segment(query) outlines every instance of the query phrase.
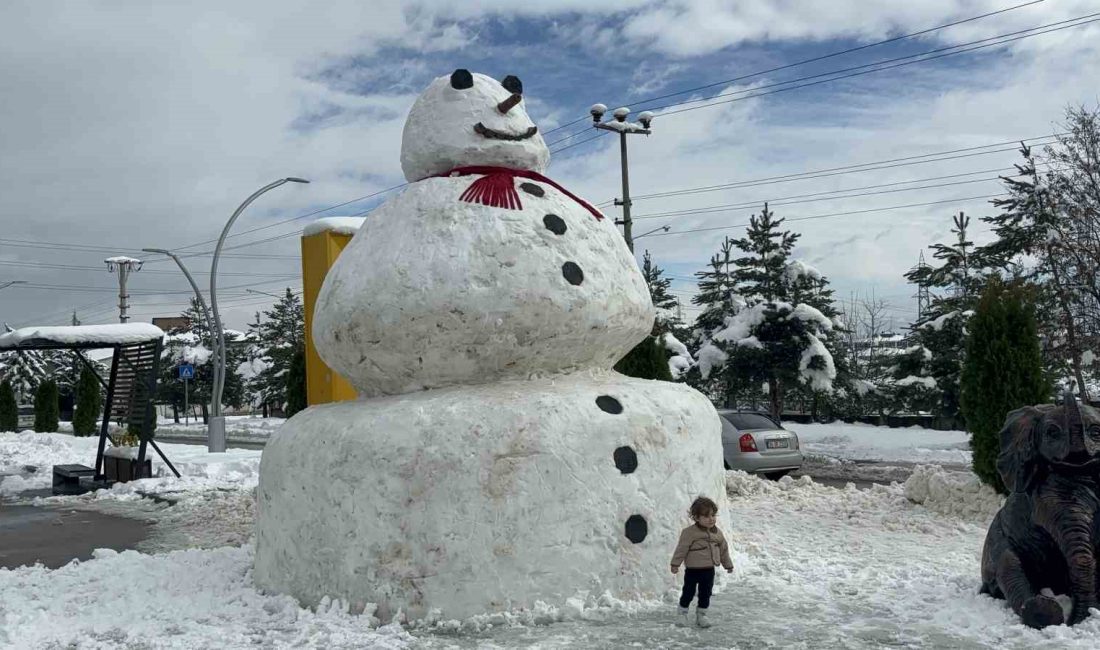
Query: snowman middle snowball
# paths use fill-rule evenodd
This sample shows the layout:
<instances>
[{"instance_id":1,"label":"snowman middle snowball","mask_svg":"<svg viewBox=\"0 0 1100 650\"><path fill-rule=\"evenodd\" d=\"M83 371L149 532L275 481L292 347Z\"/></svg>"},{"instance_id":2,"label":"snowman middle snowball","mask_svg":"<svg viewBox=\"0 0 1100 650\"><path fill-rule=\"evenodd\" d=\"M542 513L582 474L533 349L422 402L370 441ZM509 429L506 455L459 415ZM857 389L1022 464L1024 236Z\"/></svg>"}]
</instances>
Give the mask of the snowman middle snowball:
<instances>
[{"instance_id":1,"label":"snowman middle snowball","mask_svg":"<svg viewBox=\"0 0 1100 650\"><path fill-rule=\"evenodd\" d=\"M524 109L519 79L508 78L510 89L486 75L459 72L435 79L413 105L403 133L402 166L411 184L399 195L373 211L328 274L318 300L313 334L320 356L367 397L405 393L431 388L555 374L585 369L608 369L649 333L655 315L649 293L634 260L613 223L540 174L550 159L545 143ZM471 188L483 175L444 175L469 166L503 168L536 174L502 178L519 206L496 207L470 200Z\"/></svg>"}]
</instances>

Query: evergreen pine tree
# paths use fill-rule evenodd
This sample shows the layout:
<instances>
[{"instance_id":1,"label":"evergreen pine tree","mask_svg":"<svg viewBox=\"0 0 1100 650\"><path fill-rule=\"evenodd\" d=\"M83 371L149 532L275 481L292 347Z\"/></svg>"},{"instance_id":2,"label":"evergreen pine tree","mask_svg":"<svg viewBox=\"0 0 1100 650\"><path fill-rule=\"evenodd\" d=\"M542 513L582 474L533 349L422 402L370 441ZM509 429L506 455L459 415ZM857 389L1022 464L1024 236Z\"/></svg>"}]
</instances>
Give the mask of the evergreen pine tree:
<instances>
[{"instance_id":1,"label":"evergreen pine tree","mask_svg":"<svg viewBox=\"0 0 1100 650\"><path fill-rule=\"evenodd\" d=\"M985 278L980 257L975 254L973 242L968 239L969 218L961 212L953 218L956 241L952 244L937 243L932 246L934 258L943 261L939 267L921 266L906 274L908 280L933 292L930 308L914 326L914 341L932 354L926 373L935 380L940 396L933 411L936 415L953 420L961 417L959 380L965 351L965 334L967 323L977 303Z\"/></svg>"},{"instance_id":2,"label":"evergreen pine tree","mask_svg":"<svg viewBox=\"0 0 1100 650\"><path fill-rule=\"evenodd\" d=\"M971 437L974 471L982 480L1002 493L1007 493L996 467L996 459L1000 452L999 433L1009 412L1021 407L1045 402L1049 396L1049 389L1044 377L1036 323L1032 304L1025 290L1018 284L1008 286L992 278L982 295L975 314L969 321L966 345L966 358L962 371L962 407Z\"/></svg>"},{"instance_id":3,"label":"evergreen pine tree","mask_svg":"<svg viewBox=\"0 0 1100 650\"><path fill-rule=\"evenodd\" d=\"M286 392L288 374L294 357L298 349L305 345L304 308L299 298L288 287L284 296L268 310L263 312L263 318L250 326L250 333L254 340L254 354L258 355L259 365L254 360L250 365L263 367L250 381L250 390L257 395L261 404L280 408L290 400Z\"/></svg>"},{"instance_id":4,"label":"evergreen pine tree","mask_svg":"<svg viewBox=\"0 0 1100 650\"><path fill-rule=\"evenodd\" d=\"M306 385L306 369L305 348L302 344L296 348L291 358L290 366L285 379L286 383L286 400L285 411L288 418L307 407Z\"/></svg>"},{"instance_id":5,"label":"evergreen pine tree","mask_svg":"<svg viewBox=\"0 0 1100 650\"><path fill-rule=\"evenodd\" d=\"M58 389L57 384L52 378L41 382L35 391L34 402L35 419L33 428L37 432L56 432L59 427L59 416Z\"/></svg>"},{"instance_id":6,"label":"evergreen pine tree","mask_svg":"<svg viewBox=\"0 0 1100 650\"><path fill-rule=\"evenodd\" d=\"M4 354L2 360L2 377L10 382L18 403L25 404L31 400L40 382L44 380L48 373L48 368L40 352L32 350L16 350Z\"/></svg>"},{"instance_id":7,"label":"evergreen pine tree","mask_svg":"<svg viewBox=\"0 0 1100 650\"><path fill-rule=\"evenodd\" d=\"M731 291L726 300L732 311L721 327L704 334L706 341L699 350L701 370L705 375L707 366L721 366L727 405L732 401L728 393L746 391L756 393L766 386L770 413L777 419L781 417L785 394L802 386L812 395L831 392L836 368L826 342L833 325L831 319L835 315L827 280L809 267L791 260L792 250L800 235L780 229L784 219L776 219L766 204L760 215L753 215L745 237L732 243L744 256L732 260L733 270L724 278Z\"/></svg>"},{"instance_id":8,"label":"evergreen pine tree","mask_svg":"<svg viewBox=\"0 0 1100 650\"><path fill-rule=\"evenodd\" d=\"M613 368L617 371L631 377L672 381L672 376L668 366L669 355L660 341L660 337L681 325L677 315L678 301L669 293L670 279L662 277L663 271L652 262L649 252L645 251L643 260L642 273L650 293L651 300L657 313L650 335L634 346L629 353L617 362Z\"/></svg>"},{"instance_id":9,"label":"evergreen pine tree","mask_svg":"<svg viewBox=\"0 0 1100 650\"><path fill-rule=\"evenodd\" d=\"M18 430L18 408L13 388L11 382L5 379L0 384L0 432L8 431L13 432Z\"/></svg>"},{"instance_id":10,"label":"evergreen pine tree","mask_svg":"<svg viewBox=\"0 0 1100 650\"><path fill-rule=\"evenodd\" d=\"M92 369L85 367L81 373L76 393L76 406L73 418L73 430L75 436L86 436L95 435L102 405L100 390L100 383Z\"/></svg>"}]
</instances>

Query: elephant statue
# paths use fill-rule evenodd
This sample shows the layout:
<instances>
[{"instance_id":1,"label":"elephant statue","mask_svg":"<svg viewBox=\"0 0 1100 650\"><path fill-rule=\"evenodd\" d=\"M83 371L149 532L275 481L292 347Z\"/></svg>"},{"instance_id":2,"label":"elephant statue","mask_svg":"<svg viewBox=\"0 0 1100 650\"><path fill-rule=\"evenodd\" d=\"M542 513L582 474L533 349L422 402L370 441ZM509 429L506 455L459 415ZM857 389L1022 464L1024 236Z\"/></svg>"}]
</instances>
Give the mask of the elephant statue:
<instances>
[{"instance_id":1,"label":"elephant statue","mask_svg":"<svg viewBox=\"0 0 1100 650\"><path fill-rule=\"evenodd\" d=\"M1000 450L996 467L1010 493L987 532L981 565L982 593L1005 599L1025 624L1036 629L1065 623L1072 625L1086 619L1091 607L1098 607L1097 558L1100 527L1100 413L1089 405L1080 405L1068 390L1061 405L1050 404L1021 408L1010 413L1000 434ZM1070 595L1073 607L1065 609L1050 593Z\"/></svg>"}]
</instances>

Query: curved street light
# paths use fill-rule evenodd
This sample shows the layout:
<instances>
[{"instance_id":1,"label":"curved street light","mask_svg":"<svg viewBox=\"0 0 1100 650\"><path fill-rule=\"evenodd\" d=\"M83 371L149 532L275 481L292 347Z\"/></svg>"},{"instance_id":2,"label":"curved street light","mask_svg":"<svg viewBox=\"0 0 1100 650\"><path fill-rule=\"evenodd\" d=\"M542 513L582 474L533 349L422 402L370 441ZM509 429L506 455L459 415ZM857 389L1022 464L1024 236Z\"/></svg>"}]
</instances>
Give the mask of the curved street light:
<instances>
[{"instance_id":1,"label":"curved street light","mask_svg":"<svg viewBox=\"0 0 1100 650\"><path fill-rule=\"evenodd\" d=\"M310 183L305 179L294 177L287 177L268 184L255 192L242 203L232 215L225 226L215 248L211 265L210 286L210 299L217 341L217 345L212 392L212 414L209 420L209 452L225 452L225 433L224 416L222 416L221 401L224 387L225 367L226 360L224 334L217 303L216 290L218 264L222 248L232 226L240 215L253 201L266 192L289 182L298 183Z\"/></svg>"}]
</instances>

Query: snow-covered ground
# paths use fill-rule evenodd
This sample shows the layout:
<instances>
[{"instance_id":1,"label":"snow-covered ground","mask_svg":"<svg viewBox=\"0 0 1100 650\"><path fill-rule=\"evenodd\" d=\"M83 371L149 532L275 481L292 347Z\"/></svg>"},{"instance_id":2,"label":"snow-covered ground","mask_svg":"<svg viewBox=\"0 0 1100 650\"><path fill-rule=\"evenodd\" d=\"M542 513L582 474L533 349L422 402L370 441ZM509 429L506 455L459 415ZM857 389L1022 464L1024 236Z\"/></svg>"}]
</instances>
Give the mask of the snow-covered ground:
<instances>
[{"instance_id":1,"label":"snow-covered ground","mask_svg":"<svg viewBox=\"0 0 1100 650\"><path fill-rule=\"evenodd\" d=\"M261 450L231 449L222 454L208 454L205 447L194 445L160 443L159 447L180 473L182 478L175 478L151 447L147 450L155 478L124 484L118 484L111 490L99 493L103 498L116 498L143 492L163 494L188 492L195 493L212 490L250 490L256 487ZM20 433L0 432L0 495L13 495L23 491L50 488L52 481L52 464L80 464L91 466L95 462L98 437L76 437L61 433L37 433L27 431ZM28 472L26 467L34 467L38 471Z\"/></svg>"},{"instance_id":2,"label":"snow-covered ground","mask_svg":"<svg viewBox=\"0 0 1100 650\"><path fill-rule=\"evenodd\" d=\"M285 422L285 418L253 416L226 416L226 434L228 440L249 441L264 441ZM172 418L162 418L158 422L156 435L160 437L173 438L192 438L205 440L207 435L207 425L203 424L201 418L190 418L190 422L175 423Z\"/></svg>"},{"instance_id":3,"label":"snow-covered ground","mask_svg":"<svg viewBox=\"0 0 1100 650\"><path fill-rule=\"evenodd\" d=\"M100 551L94 559L51 570L36 566L0 571L0 647L27 648L201 647L560 648L592 647L687 648L770 647L795 648L1094 648L1100 646L1100 613L1077 626L1036 631L1023 627L1003 602L978 594L980 553L987 526L1001 500L970 475L918 466L904 485L876 486L866 490L828 488L805 478L773 482L736 472L728 473L729 508L718 518L732 545L735 574L722 576L711 610L716 626L708 630L675 628L673 601L626 603L594 594L581 594L564 606L476 617L466 621L440 621L419 628L379 627L368 604L363 614L350 613L346 603L331 603L315 612L301 608L289 597L260 593L251 584L252 550L247 541L259 451L237 450L224 456L207 454L202 446L164 445L187 477L140 480L102 495L41 499L43 505L112 509L121 515L129 507L169 525L177 537L161 536L152 553ZM0 472L19 471L22 465L88 461L88 441L58 434L0 434ZM878 435L918 435L911 431L842 426L830 434L849 437L847 442L819 442L833 450L869 449L881 460L907 461L924 452L906 450L901 443L875 446ZM830 435L816 426L795 428L807 443ZM175 506L138 497L137 492L171 496ZM946 434L926 449L951 450Z\"/></svg>"},{"instance_id":4,"label":"snow-covered ground","mask_svg":"<svg viewBox=\"0 0 1100 650\"><path fill-rule=\"evenodd\" d=\"M963 431L937 431L918 427L900 428L881 427L862 424L849 424L840 421L828 424L807 424L787 423L785 427L797 432L804 454L820 455L843 460L915 463L953 464L965 465L970 463L969 434Z\"/></svg>"}]
</instances>

